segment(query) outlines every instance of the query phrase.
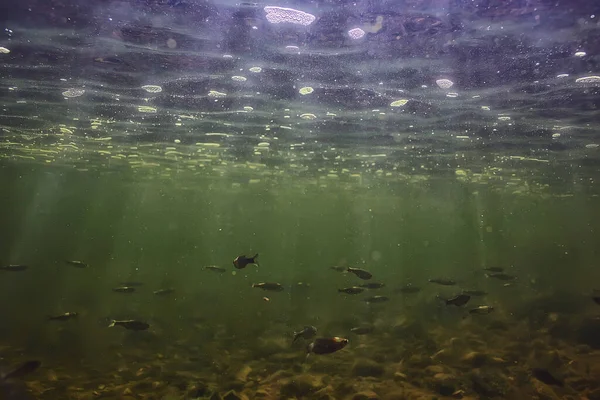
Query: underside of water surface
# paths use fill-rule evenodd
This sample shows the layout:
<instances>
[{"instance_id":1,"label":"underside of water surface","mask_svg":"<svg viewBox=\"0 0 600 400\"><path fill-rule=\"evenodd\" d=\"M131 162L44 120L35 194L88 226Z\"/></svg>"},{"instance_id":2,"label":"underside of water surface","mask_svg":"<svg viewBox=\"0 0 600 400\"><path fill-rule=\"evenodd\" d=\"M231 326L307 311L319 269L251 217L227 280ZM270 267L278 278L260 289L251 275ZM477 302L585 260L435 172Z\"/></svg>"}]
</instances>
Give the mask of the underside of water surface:
<instances>
[{"instance_id":1,"label":"underside of water surface","mask_svg":"<svg viewBox=\"0 0 600 400\"><path fill-rule=\"evenodd\" d=\"M591 1L470 1L450 0L241 2L188 0L24 1L0 4L0 400L49 399L319 399L600 399L600 211L599 168L600 6Z\"/></svg>"}]
</instances>

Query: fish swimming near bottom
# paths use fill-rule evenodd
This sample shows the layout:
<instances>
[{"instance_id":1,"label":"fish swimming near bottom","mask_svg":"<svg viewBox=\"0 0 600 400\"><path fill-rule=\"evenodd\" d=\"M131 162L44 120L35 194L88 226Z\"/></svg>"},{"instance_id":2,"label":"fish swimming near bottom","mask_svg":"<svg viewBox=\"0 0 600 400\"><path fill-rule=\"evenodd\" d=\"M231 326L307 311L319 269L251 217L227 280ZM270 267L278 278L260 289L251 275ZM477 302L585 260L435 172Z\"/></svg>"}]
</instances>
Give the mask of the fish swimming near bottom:
<instances>
[{"instance_id":1,"label":"fish swimming near bottom","mask_svg":"<svg viewBox=\"0 0 600 400\"><path fill-rule=\"evenodd\" d=\"M205 270L207 270L218 273L223 273L227 271L226 269L218 266L213 265L209 265L202 268Z\"/></svg>"},{"instance_id":2,"label":"fish swimming near bottom","mask_svg":"<svg viewBox=\"0 0 600 400\"><path fill-rule=\"evenodd\" d=\"M460 294L450 299L446 299L445 301L446 305L454 305L458 307L464 306L464 305L468 303L471 298L472 297L466 294Z\"/></svg>"},{"instance_id":3,"label":"fish swimming near bottom","mask_svg":"<svg viewBox=\"0 0 600 400\"><path fill-rule=\"evenodd\" d=\"M293 336L293 340L292 343L293 343L299 338L307 339L311 339L315 336L317 332L317 328L313 326L305 326L303 329L297 332L294 332Z\"/></svg>"},{"instance_id":4,"label":"fish swimming near bottom","mask_svg":"<svg viewBox=\"0 0 600 400\"><path fill-rule=\"evenodd\" d=\"M0 266L0 270L12 272L20 272L24 271L28 269L28 266L26 265L22 265L18 264L20 265L8 265Z\"/></svg>"},{"instance_id":5,"label":"fish swimming near bottom","mask_svg":"<svg viewBox=\"0 0 600 400\"><path fill-rule=\"evenodd\" d=\"M516 276L515 276L500 272L494 272L496 273L492 273L486 274L486 277L490 278L494 278L500 280L507 281L511 281L516 279Z\"/></svg>"},{"instance_id":6,"label":"fish swimming near bottom","mask_svg":"<svg viewBox=\"0 0 600 400\"><path fill-rule=\"evenodd\" d=\"M76 312L66 312L64 313L59 315L51 316L48 317L48 320L61 321L66 321L72 319L77 318L79 314Z\"/></svg>"},{"instance_id":7,"label":"fish swimming near bottom","mask_svg":"<svg viewBox=\"0 0 600 400\"><path fill-rule=\"evenodd\" d=\"M470 314L478 314L482 315L491 313L494 309L492 306L481 305L483 306L479 306L470 310L469 311Z\"/></svg>"},{"instance_id":8,"label":"fish swimming near bottom","mask_svg":"<svg viewBox=\"0 0 600 400\"><path fill-rule=\"evenodd\" d=\"M339 337L332 337L330 338L319 338L315 339L312 343L308 345L307 350L307 355L311 353L318 354L318 355L334 353L342 349L349 343L348 339Z\"/></svg>"},{"instance_id":9,"label":"fish swimming near bottom","mask_svg":"<svg viewBox=\"0 0 600 400\"><path fill-rule=\"evenodd\" d=\"M427 280L431 283L434 283L445 286L452 286L456 285L456 281L452 280L453 279L441 278L434 278Z\"/></svg>"},{"instance_id":10,"label":"fish swimming near bottom","mask_svg":"<svg viewBox=\"0 0 600 400\"><path fill-rule=\"evenodd\" d=\"M135 320L124 320L122 321L112 320L111 325L110 323L109 327L121 326L129 330L140 331L147 330L150 326L150 325L144 322Z\"/></svg>"},{"instance_id":11,"label":"fish swimming near bottom","mask_svg":"<svg viewBox=\"0 0 600 400\"><path fill-rule=\"evenodd\" d=\"M372 333L374 331L374 327L371 325L361 325L363 326L354 327L350 329L351 332L358 335L364 335Z\"/></svg>"},{"instance_id":12,"label":"fish swimming near bottom","mask_svg":"<svg viewBox=\"0 0 600 400\"><path fill-rule=\"evenodd\" d=\"M596 304L600 305L600 296L593 296L592 299Z\"/></svg>"},{"instance_id":13,"label":"fish swimming near bottom","mask_svg":"<svg viewBox=\"0 0 600 400\"><path fill-rule=\"evenodd\" d=\"M127 286L121 286L111 289L115 292L122 293L132 293L136 291L135 287Z\"/></svg>"},{"instance_id":14,"label":"fish swimming near bottom","mask_svg":"<svg viewBox=\"0 0 600 400\"><path fill-rule=\"evenodd\" d=\"M338 292L353 295L359 294L363 292L364 292L364 288L354 286L352 287L345 288L341 289L338 289Z\"/></svg>"},{"instance_id":15,"label":"fish swimming near bottom","mask_svg":"<svg viewBox=\"0 0 600 400\"><path fill-rule=\"evenodd\" d=\"M36 400L36 397L30 394L27 387L24 382L17 380L33 372L39 368L41 364L40 361L34 360L28 361L21 364L12 370L5 374L0 374L0 399L5 400Z\"/></svg>"},{"instance_id":16,"label":"fish swimming near bottom","mask_svg":"<svg viewBox=\"0 0 600 400\"><path fill-rule=\"evenodd\" d=\"M283 291L284 289L282 285L278 283L270 282L263 282L261 283L253 284L252 287L255 288L259 288L268 291Z\"/></svg>"},{"instance_id":17,"label":"fish swimming near bottom","mask_svg":"<svg viewBox=\"0 0 600 400\"><path fill-rule=\"evenodd\" d=\"M369 272L363 269L357 268L348 267L346 270L347 272L351 272L359 278L364 280L368 280L372 278L372 274Z\"/></svg>"},{"instance_id":18,"label":"fish swimming near bottom","mask_svg":"<svg viewBox=\"0 0 600 400\"><path fill-rule=\"evenodd\" d=\"M153 292L154 295L162 296L170 294L175 292L175 289L173 288L163 288L165 289L160 289Z\"/></svg>"},{"instance_id":19,"label":"fish swimming near bottom","mask_svg":"<svg viewBox=\"0 0 600 400\"><path fill-rule=\"evenodd\" d=\"M65 263L78 268L87 268L88 266L88 264L78 260L65 260Z\"/></svg>"},{"instance_id":20,"label":"fish swimming near bottom","mask_svg":"<svg viewBox=\"0 0 600 400\"><path fill-rule=\"evenodd\" d=\"M5 374L0 375L0 382L5 381L11 379L17 379L22 377L36 370L41 366L41 362L37 360L31 360L23 363L18 366L12 370Z\"/></svg>"},{"instance_id":21,"label":"fish swimming near bottom","mask_svg":"<svg viewBox=\"0 0 600 400\"><path fill-rule=\"evenodd\" d=\"M366 303L370 304L379 303L383 303L389 301L389 298L385 296L372 296L365 299L364 300Z\"/></svg>"},{"instance_id":22,"label":"fish swimming near bottom","mask_svg":"<svg viewBox=\"0 0 600 400\"><path fill-rule=\"evenodd\" d=\"M244 269L247 265L252 264L259 265L257 259L259 255L258 253L251 257L246 257L245 255L241 255L237 257L233 260L233 264L235 268L240 269Z\"/></svg>"}]
</instances>

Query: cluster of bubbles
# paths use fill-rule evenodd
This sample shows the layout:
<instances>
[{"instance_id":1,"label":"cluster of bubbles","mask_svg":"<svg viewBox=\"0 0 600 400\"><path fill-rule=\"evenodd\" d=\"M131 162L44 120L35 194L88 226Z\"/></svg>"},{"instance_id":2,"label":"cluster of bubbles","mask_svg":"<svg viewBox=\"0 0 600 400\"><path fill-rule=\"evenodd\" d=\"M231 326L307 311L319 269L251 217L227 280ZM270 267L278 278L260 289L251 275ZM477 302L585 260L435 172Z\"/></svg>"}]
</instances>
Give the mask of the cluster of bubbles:
<instances>
[{"instance_id":1,"label":"cluster of bubbles","mask_svg":"<svg viewBox=\"0 0 600 400\"><path fill-rule=\"evenodd\" d=\"M85 89L71 88L61 93L63 96L68 98L72 98L81 96L85 93Z\"/></svg>"}]
</instances>

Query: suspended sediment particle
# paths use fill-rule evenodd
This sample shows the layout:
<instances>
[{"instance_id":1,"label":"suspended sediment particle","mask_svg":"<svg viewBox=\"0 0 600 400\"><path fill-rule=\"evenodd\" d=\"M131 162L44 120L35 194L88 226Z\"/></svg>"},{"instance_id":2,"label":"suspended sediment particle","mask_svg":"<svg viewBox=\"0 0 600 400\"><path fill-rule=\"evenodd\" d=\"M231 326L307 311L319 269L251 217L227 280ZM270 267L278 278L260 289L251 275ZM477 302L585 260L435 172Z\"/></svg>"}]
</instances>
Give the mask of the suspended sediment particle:
<instances>
[{"instance_id":1,"label":"suspended sediment particle","mask_svg":"<svg viewBox=\"0 0 600 400\"><path fill-rule=\"evenodd\" d=\"M583 77L576 79L576 83L596 83L600 82L600 76L585 76L587 77Z\"/></svg>"},{"instance_id":2,"label":"suspended sediment particle","mask_svg":"<svg viewBox=\"0 0 600 400\"><path fill-rule=\"evenodd\" d=\"M314 89L311 87L301 87L303 88L299 89L299 93L302 95L306 95L310 94L314 92Z\"/></svg>"},{"instance_id":3,"label":"suspended sediment particle","mask_svg":"<svg viewBox=\"0 0 600 400\"><path fill-rule=\"evenodd\" d=\"M438 79L437 81L436 79L436 83L440 88L444 89L448 89L454 85L454 83L448 79Z\"/></svg>"},{"instance_id":4,"label":"suspended sediment particle","mask_svg":"<svg viewBox=\"0 0 600 400\"><path fill-rule=\"evenodd\" d=\"M390 104L391 107L399 107L403 106L407 104L409 100L407 99L400 99L395 101Z\"/></svg>"},{"instance_id":5,"label":"suspended sediment particle","mask_svg":"<svg viewBox=\"0 0 600 400\"><path fill-rule=\"evenodd\" d=\"M316 18L314 15L301 11L293 9L274 6L268 6L263 9L266 13L266 18L269 22L274 24L283 23L288 23L297 24L301 25L306 26L310 25Z\"/></svg>"},{"instance_id":6,"label":"suspended sediment particle","mask_svg":"<svg viewBox=\"0 0 600 400\"><path fill-rule=\"evenodd\" d=\"M141 87L141 88L150 93L159 93L163 90L161 86L155 85L145 85Z\"/></svg>"},{"instance_id":7,"label":"suspended sediment particle","mask_svg":"<svg viewBox=\"0 0 600 400\"><path fill-rule=\"evenodd\" d=\"M82 96L85 92L85 90L83 89L72 88L62 92L63 97L72 98Z\"/></svg>"}]
</instances>

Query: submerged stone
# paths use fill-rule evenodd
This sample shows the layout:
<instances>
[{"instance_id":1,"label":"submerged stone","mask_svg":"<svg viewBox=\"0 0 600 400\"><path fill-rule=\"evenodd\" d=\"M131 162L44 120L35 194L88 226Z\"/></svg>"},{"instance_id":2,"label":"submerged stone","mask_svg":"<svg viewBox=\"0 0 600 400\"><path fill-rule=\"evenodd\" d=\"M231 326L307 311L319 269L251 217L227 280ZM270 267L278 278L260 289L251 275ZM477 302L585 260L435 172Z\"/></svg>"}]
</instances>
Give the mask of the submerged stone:
<instances>
[{"instance_id":1,"label":"submerged stone","mask_svg":"<svg viewBox=\"0 0 600 400\"><path fill-rule=\"evenodd\" d=\"M358 359L352 368L352 376L371 377L378 377L382 376L385 372L384 366L370 359Z\"/></svg>"}]
</instances>

